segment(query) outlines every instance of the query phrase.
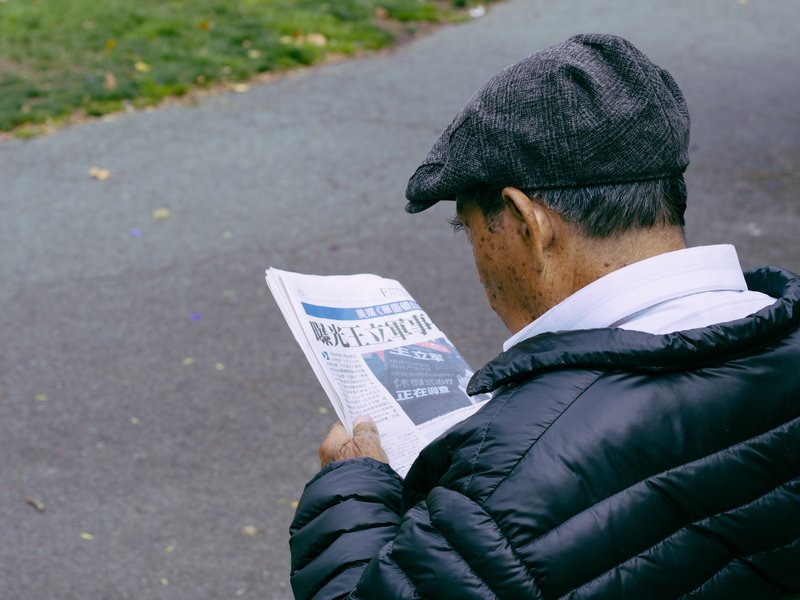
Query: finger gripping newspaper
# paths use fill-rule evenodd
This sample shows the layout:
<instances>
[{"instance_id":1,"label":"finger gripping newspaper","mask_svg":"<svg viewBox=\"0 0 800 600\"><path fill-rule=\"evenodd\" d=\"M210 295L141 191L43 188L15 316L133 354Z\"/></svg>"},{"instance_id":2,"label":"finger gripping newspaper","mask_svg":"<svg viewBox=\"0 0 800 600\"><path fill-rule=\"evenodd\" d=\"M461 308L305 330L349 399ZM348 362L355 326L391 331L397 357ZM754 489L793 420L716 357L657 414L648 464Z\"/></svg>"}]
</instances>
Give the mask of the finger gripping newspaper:
<instances>
[{"instance_id":1,"label":"finger gripping newspaper","mask_svg":"<svg viewBox=\"0 0 800 600\"><path fill-rule=\"evenodd\" d=\"M397 281L370 274L339 276L315 276L269 268L266 272L266 281L282 313L332 404L338 417L349 431L354 417L368 413L377 424L390 465L403 477L423 447L453 425L471 415L488 399L488 395L469 397L465 391L473 371L445 335Z\"/></svg>"}]
</instances>

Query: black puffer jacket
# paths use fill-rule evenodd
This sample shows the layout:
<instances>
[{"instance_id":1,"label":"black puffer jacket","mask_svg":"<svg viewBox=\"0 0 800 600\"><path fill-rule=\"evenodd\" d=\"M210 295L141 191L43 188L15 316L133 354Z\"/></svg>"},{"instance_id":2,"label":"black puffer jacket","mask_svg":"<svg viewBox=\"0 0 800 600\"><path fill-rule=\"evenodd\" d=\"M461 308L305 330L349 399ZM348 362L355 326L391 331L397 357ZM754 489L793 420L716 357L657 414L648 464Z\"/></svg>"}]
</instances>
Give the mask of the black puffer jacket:
<instances>
[{"instance_id":1,"label":"black puffer jacket","mask_svg":"<svg viewBox=\"0 0 800 600\"><path fill-rule=\"evenodd\" d=\"M477 372L471 384L472 393L501 388L483 409L425 448L404 482L388 467L366 458L330 464L307 485L291 528L292 585L297 598L442 599L503 598L702 599L800 598L800 278L783 270L763 269L746 275L749 287L780 299L747 319L663 336L613 329L544 334L519 344Z\"/></svg>"}]
</instances>

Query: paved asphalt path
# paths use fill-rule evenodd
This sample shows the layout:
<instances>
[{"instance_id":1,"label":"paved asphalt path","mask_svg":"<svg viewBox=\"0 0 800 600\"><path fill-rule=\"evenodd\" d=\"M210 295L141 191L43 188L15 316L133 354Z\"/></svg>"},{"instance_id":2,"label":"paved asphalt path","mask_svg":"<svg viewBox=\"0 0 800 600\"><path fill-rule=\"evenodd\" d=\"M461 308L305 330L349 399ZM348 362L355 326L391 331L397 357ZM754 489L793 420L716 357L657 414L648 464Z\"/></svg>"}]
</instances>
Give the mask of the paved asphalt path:
<instances>
[{"instance_id":1,"label":"paved asphalt path","mask_svg":"<svg viewBox=\"0 0 800 600\"><path fill-rule=\"evenodd\" d=\"M313 69L255 86L248 93L216 95L192 107L167 107L74 127L36 140L0 142L0 598L29 600L289 598L287 529L304 482L315 473L316 447L333 418L319 412L328 403L265 287L262 270L269 265L315 273L376 272L401 279L476 367L494 355L506 334L485 303L464 237L454 237L446 224L452 205L411 217L402 212L405 181L449 120L484 79L512 61L579 31L622 33L673 73L686 94L693 118L688 235L692 244L735 242L745 267L771 262L800 272L799 143L800 4L793 0L583 0L511 0L469 24L441 29L393 52ZM110 179L100 182L86 175L91 166L110 169ZM155 221L152 212L167 207L171 217ZM29 496L45 504L42 514L26 501Z\"/></svg>"}]
</instances>

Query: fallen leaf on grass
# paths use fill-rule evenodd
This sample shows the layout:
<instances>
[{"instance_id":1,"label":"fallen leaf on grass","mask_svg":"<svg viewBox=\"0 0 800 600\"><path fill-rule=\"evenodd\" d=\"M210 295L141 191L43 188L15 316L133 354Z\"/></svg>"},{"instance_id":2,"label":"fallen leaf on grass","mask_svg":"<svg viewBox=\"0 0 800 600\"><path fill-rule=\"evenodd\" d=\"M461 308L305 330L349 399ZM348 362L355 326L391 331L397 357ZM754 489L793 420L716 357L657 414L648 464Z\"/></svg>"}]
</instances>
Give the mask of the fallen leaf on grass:
<instances>
[{"instance_id":1,"label":"fallen leaf on grass","mask_svg":"<svg viewBox=\"0 0 800 600\"><path fill-rule=\"evenodd\" d=\"M43 502L33 497L28 496L30 497L26 497L26 502L36 510L41 513L45 512L45 506Z\"/></svg>"},{"instance_id":2,"label":"fallen leaf on grass","mask_svg":"<svg viewBox=\"0 0 800 600\"><path fill-rule=\"evenodd\" d=\"M304 45L308 45L320 47L324 47L328 45L328 38L324 35L320 33L311 33L306 35L297 33L292 36L281 36L279 41L283 44L292 44L296 46Z\"/></svg>"},{"instance_id":3,"label":"fallen leaf on grass","mask_svg":"<svg viewBox=\"0 0 800 600\"><path fill-rule=\"evenodd\" d=\"M145 73L150 71L151 69L150 65L142 61L137 61L134 65L135 70L139 72Z\"/></svg>"},{"instance_id":4,"label":"fallen leaf on grass","mask_svg":"<svg viewBox=\"0 0 800 600\"><path fill-rule=\"evenodd\" d=\"M106 181L110 176L110 171L107 169L101 168L94 166L89 169L88 174L92 177L100 181Z\"/></svg>"},{"instance_id":5,"label":"fallen leaf on grass","mask_svg":"<svg viewBox=\"0 0 800 600\"><path fill-rule=\"evenodd\" d=\"M327 46L328 41L325 35L318 33L312 33L305 36L305 42L311 45L321 47Z\"/></svg>"},{"instance_id":6,"label":"fallen leaf on grass","mask_svg":"<svg viewBox=\"0 0 800 600\"><path fill-rule=\"evenodd\" d=\"M104 84L103 86L106 91L111 91L116 89L118 84L115 75L110 71L106 71L104 77Z\"/></svg>"},{"instance_id":7,"label":"fallen leaf on grass","mask_svg":"<svg viewBox=\"0 0 800 600\"><path fill-rule=\"evenodd\" d=\"M296 45L294 46L308 45L320 47L326 47L329 42L327 37L320 33L311 33L306 35L297 33L292 36L288 36L284 35L279 38L280 43L287 45Z\"/></svg>"}]
</instances>

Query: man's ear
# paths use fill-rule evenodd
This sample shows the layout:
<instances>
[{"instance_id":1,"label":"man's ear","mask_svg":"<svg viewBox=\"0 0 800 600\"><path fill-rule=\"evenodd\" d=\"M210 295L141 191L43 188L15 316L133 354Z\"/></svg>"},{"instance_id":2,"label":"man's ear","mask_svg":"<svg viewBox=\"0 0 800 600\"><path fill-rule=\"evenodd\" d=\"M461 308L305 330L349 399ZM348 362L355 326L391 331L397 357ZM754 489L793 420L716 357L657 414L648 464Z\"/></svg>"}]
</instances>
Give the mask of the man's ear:
<instances>
[{"instance_id":1,"label":"man's ear","mask_svg":"<svg viewBox=\"0 0 800 600\"><path fill-rule=\"evenodd\" d=\"M545 251L554 243L556 232L550 211L541 204L533 200L520 190L513 187L507 187L502 190L502 197L512 222L519 228L518 230L523 239L529 246L536 264L540 268L544 268Z\"/></svg>"}]
</instances>

